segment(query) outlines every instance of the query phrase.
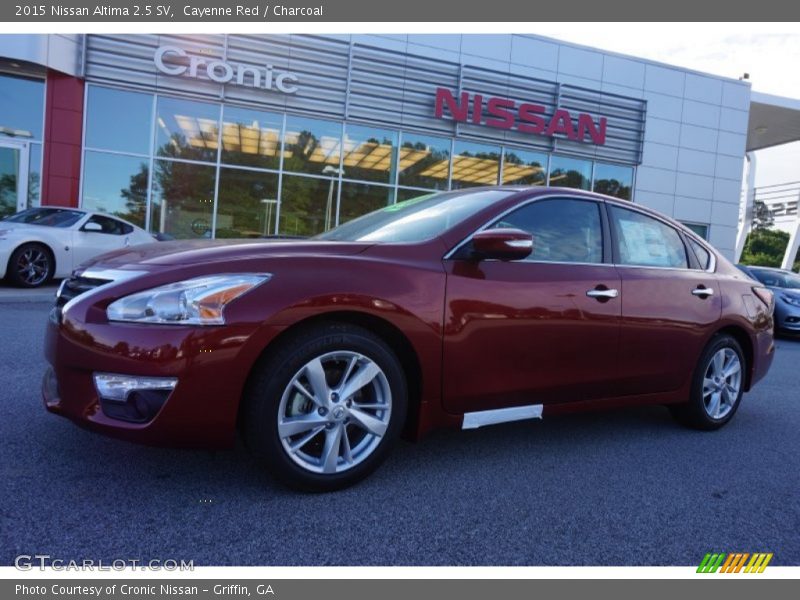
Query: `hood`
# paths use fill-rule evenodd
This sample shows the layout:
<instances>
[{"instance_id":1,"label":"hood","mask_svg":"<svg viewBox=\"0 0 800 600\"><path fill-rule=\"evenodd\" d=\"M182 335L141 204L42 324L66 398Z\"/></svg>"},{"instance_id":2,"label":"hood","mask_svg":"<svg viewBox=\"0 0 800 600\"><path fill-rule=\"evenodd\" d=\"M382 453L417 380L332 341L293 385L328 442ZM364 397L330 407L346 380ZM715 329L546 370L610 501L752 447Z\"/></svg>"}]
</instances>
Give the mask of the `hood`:
<instances>
[{"instance_id":1,"label":"hood","mask_svg":"<svg viewBox=\"0 0 800 600\"><path fill-rule=\"evenodd\" d=\"M102 255L86 263L82 267L94 266L113 269L128 268L135 269L144 266L185 266L237 260L284 256L309 255L353 255L362 252L373 244L369 243L330 242L301 240L225 240L198 240L158 242L130 247Z\"/></svg>"}]
</instances>

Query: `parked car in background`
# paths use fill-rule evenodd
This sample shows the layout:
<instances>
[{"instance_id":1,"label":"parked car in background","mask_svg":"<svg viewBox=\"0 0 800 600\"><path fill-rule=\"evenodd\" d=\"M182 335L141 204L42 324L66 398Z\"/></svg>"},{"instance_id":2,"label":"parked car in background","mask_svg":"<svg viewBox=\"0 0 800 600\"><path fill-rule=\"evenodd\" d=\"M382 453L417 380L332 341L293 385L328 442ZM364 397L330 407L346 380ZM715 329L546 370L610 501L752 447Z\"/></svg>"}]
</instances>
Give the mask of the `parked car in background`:
<instances>
[{"instance_id":1,"label":"parked car in background","mask_svg":"<svg viewBox=\"0 0 800 600\"><path fill-rule=\"evenodd\" d=\"M96 212L71 208L53 207L38 207L19 212L0 221L0 277L19 287L38 287L52 279L66 277L78 265L104 253L129 246L153 242L154 238L144 230L119 218Z\"/></svg>"},{"instance_id":2,"label":"parked car in background","mask_svg":"<svg viewBox=\"0 0 800 600\"><path fill-rule=\"evenodd\" d=\"M775 268L744 265L737 265L741 270L771 290L775 297L775 307L774 314L777 333L790 334L800 334L800 275L791 271Z\"/></svg>"},{"instance_id":3,"label":"parked car in background","mask_svg":"<svg viewBox=\"0 0 800 600\"><path fill-rule=\"evenodd\" d=\"M574 189L490 187L431 194L385 207L309 240L166 242L112 252L85 265L62 284L46 330L45 355L51 366L42 382L46 408L92 430L147 444L216 448L233 445L237 430L274 475L291 486L314 491L342 488L363 478L381 463L402 431L415 438L436 427L470 428L593 408L648 404L668 405L678 422L707 431L724 426L738 410L743 394L768 372L774 353L771 291L743 274L701 238L669 218L632 203Z\"/></svg>"}]
</instances>

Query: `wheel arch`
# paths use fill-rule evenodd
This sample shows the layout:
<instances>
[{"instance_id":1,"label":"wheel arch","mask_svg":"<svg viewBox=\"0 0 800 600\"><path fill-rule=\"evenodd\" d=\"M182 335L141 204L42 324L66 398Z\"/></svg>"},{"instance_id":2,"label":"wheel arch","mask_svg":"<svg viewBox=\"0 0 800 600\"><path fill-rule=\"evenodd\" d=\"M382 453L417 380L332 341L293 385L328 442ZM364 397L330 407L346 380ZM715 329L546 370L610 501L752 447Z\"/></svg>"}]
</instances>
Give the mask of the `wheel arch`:
<instances>
[{"instance_id":1,"label":"wheel arch","mask_svg":"<svg viewBox=\"0 0 800 600\"><path fill-rule=\"evenodd\" d=\"M422 395L422 369L418 354L410 340L397 326L386 319L372 314L355 310L338 310L310 316L290 325L271 340L251 366L243 390L248 389L251 379L259 366L269 359L278 348L297 333L324 323L342 323L361 327L375 334L390 347L397 357L406 376L408 395L408 409L403 431L405 437L414 437L419 419ZM241 429L243 416L241 400L237 412L237 427Z\"/></svg>"},{"instance_id":2,"label":"wheel arch","mask_svg":"<svg viewBox=\"0 0 800 600\"><path fill-rule=\"evenodd\" d=\"M747 366L745 370L745 383L744 390L749 391L751 387L754 364L754 347L753 342L750 336L744 328L737 325L729 324L716 331L714 336L721 335L730 335L738 342L742 349Z\"/></svg>"}]
</instances>

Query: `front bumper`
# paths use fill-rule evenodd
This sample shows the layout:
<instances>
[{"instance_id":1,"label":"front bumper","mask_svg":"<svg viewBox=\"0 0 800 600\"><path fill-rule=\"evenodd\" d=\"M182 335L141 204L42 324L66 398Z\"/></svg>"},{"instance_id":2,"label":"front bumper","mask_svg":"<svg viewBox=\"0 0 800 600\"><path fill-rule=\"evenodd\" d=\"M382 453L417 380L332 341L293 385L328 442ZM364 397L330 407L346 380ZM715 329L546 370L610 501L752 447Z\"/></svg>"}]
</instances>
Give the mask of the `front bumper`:
<instances>
[{"instance_id":1,"label":"front bumper","mask_svg":"<svg viewBox=\"0 0 800 600\"><path fill-rule=\"evenodd\" d=\"M213 327L155 326L101 322L88 322L65 318L62 323L50 318L45 334L45 356L50 365L42 384L43 401L48 411L66 417L82 427L126 440L157 446L224 448L232 446L235 439L238 408L249 372L269 338L278 332L259 330L258 343L253 343L255 325L229 325ZM143 422L131 422L109 410L98 396L93 376L98 372L140 376L177 378L178 382L163 404Z\"/></svg>"}]
</instances>

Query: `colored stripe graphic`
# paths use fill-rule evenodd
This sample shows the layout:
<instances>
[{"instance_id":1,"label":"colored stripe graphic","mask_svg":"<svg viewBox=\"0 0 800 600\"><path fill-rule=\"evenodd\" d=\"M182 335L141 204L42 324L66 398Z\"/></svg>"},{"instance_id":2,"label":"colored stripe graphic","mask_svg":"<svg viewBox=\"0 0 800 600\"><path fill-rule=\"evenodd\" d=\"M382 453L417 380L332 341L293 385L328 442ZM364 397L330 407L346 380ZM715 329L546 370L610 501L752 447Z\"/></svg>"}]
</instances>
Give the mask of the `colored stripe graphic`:
<instances>
[{"instance_id":1,"label":"colored stripe graphic","mask_svg":"<svg viewBox=\"0 0 800 600\"><path fill-rule=\"evenodd\" d=\"M744 567L744 573L763 573L773 556L773 553L756 553L752 554L746 553L707 553L703 558L696 572L701 573L714 573L718 571L721 573L740 573Z\"/></svg>"}]
</instances>

